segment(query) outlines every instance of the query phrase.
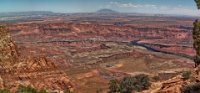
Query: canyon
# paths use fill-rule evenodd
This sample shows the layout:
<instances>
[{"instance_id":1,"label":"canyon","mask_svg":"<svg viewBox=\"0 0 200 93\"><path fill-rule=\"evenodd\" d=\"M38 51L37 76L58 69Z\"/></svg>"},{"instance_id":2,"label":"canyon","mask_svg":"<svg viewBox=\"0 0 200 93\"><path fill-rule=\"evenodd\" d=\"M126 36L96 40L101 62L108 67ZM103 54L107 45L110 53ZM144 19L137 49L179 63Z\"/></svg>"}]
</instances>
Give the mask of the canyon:
<instances>
[{"instance_id":1,"label":"canyon","mask_svg":"<svg viewBox=\"0 0 200 93\"><path fill-rule=\"evenodd\" d=\"M4 88L15 90L17 86L21 84L26 85L31 85L38 89L61 90L70 89L74 91L74 93L95 93L97 90L103 93L107 93L109 80L116 79L121 79L126 76L133 76L139 74L147 74L152 78L158 75L162 81L173 78L179 73L183 71L189 70L194 67L193 58L195 55L195 51L192 44L192 25L195 18L191 17L160 16L154 15L143 16L135 14L125 14L117 13L114 15L108 14L84 13L78 14L59 14L48 16L28 18L31 20L20 19L16 20L17 16L14 20L4 20L1 24L7 27L0 31L0 35L4 35L0 39L1 44L0 49L1 53L0 58L1 69L0 73L2 84L0 85ZM162 93L168 93L166 92L159 92Z\"/></svg>"}]
</instances>

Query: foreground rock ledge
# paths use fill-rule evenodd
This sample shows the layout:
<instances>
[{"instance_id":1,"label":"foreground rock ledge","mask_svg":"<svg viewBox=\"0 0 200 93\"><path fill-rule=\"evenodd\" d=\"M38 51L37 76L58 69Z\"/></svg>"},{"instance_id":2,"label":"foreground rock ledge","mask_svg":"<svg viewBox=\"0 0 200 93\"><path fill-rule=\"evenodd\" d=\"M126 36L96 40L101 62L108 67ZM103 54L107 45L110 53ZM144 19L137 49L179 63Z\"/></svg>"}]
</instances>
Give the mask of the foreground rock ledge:
<instances>
[{"instance_id":1,"label":"foreground rock ledge","mask_svg":"<svg viewBox=\"0 0 200 93\"><path fill-rule=\"evenodd\" d=\"M72 89L72 85L68 77L62 70L58 69L60 67L57 67L54 63L49 61L45 56L32 57L30 54L25 57L20 56L17 47L10 37L9 33L6 32L6 27L2 26L0 26L0 88L4 89L8 89L14 91L18 88L19 85L23 85L25 86L30 85L35 88L39 90L40 89L45 89L49 91L55 90L62 91L68 89Z\"/></svg>"}]
</instances>

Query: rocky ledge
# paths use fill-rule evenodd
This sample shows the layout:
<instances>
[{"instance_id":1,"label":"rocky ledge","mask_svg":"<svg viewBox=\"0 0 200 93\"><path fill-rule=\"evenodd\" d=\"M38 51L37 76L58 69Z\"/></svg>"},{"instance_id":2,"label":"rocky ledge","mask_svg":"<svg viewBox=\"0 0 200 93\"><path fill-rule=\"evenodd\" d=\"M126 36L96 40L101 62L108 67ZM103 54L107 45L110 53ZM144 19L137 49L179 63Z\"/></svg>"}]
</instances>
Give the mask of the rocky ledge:
<instances>
[{"instance_id":1,"label":"rocky ledge","mask_svg":"<svg viewBox=\"0 0 200 93\"><path fill-rule=\"evenodd\" d=\"M6 31L6 27L2 26L0 26L0 88L7 89L9 89L15 91L18 87L20 85L28 86L29 85L37 89L46 89L50 91L55 90L60 90L60 91L68 89L72 89L73 85L70 82L70 80L66 74L57 66L52 62L48 60L45 56L41 56L35 57L28 55L25 57L20 56L16 45L12 40L10 36Z\"/></svg>"}]
</instances>

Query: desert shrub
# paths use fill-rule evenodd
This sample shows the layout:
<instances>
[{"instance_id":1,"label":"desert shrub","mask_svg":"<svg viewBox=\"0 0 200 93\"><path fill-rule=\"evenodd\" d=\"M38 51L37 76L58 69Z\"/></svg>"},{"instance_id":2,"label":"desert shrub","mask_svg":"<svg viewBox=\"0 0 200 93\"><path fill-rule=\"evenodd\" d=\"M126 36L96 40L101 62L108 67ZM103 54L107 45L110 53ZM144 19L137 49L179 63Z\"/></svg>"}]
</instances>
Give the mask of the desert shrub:
<instances>
[{"instance_id":1,"label":"desert shrub","mask_svg":"<svg viewBox=\"0 0 200 93\"><path fill-rule=\"evenodd\" d=\"M24 86L20 85L17 90L16 93L48 93L46 90L42 89L43 90L38 91L30 86Z\"/></svg>"},{"instance_id":2,"label":"desert shrub","mask_svg":"<svg viewBox=\"0 0 200 93\"><path fill-rule=\"evenodd\" d=\"M37 93L37 90L36 90L30 86L24 86L20 85L17 90L16 93Z\"/></svg>"},{"instance_id":3,"label":"desert shrub","mask_svg":"<svg viewBox=\"0 0 200 93\"><path fill-rule=\"evenodd\" d=\"M180 92L183 93L200 93L200 83L197 83L183 87L182 91Z\"/></svg>"},{"instance_id":4,"label":"desert shrub","mask_svg":"<svg viewBox=\"0 0 200 93\"><path fill-rule=\"evenodd\" d=\"M200 56L196 56L194 57L195 67L199 66L197 65L200 64ZM200 43L195 42L198 44ZM200 50L200 49L199 48L199 50Z\"/></svg>"},{"instance_id":5,"label":"desert shrub","mask_svg":"<svg viewBox=\"0 0 200 93\"><path fill-rule=\"evenodd\" d=\"M109 93L115 93L120 91L120 82L117 80L110 80L109 85Z\"/></svg>"},{"instance_id":6,"label":"desert shrub","mask_svg":"<svg viewBox=\"0 0 200 93\"><path fill-rule=\"evenodd\" d=\"M121 81L120 85L120 89L121 93L131 93L133 91L141 91L147 89L148 89L151 84L150 85L150 80L148 76L143 74L139 75L138 75L134 77L126 77Z\"/></svg>"},{"instance_id":7,"label":"desert shrub","mask_svg":"<svg viewBox=\"0 0 200 93\"><path fill-rule=\"evenodd\" d=\"M140 92L141 91L149 88L151 84L150 81L149 77L147 75L141 74L142 75L138 75L133 77L124 77L121 81L115 80L111 80L109 84L109 93L120 93L118 92L123 93L131 93L132 91L136 91Z\"/></svg>"},{"instance_id":8,"label":"desert shrub","mask_svg":"<svg viewBox=\"0 0 200 93\"><path fill-rule=\"evenodd\" d=\"M38 92L39 93L49 93L45 90L43 89Z\"/></svg>"},{"instance_id":9,"label":"desert shrub","mask_svg":"<svg viewBox=\"0 0 200 93\"><path fill-rule=\"evenodd\" d=\"M134 82L137 82L136 78L130 77L126 77L121 81L120 86L120 92L125 93L131 93L133 91L134 87L135 85L136 87L136 83Z\"/></svg>"},{"instance_id":10,"label":"desert shrub","mask_svg":"<svg viewBox=\"0 0 200 93\"><path fill-rule=\"evenodd\" d=\"M63 92L66 93L74 93L70 91L70 89L67 89Z\"/></svg>"},{"instance_id":11,"label":"desert shrub","mask_svg":"<svg viewBox=\"0 0 200 93\"><path fill-rule=\"evenodd\" d=\"M6 89L0 89L0 93L14 93Z\"/></svg>"},{"instance_id":12,"label":"desert shrub","mask_svg":"<svg viewBox=\"0 0 200 93\"><path fill-rule=\"evenodd\" d=\"M185 80L189 79L191 75L191 72L189 71L183 71L182 74L182 78Z\"/></svg>"}]
</instances>

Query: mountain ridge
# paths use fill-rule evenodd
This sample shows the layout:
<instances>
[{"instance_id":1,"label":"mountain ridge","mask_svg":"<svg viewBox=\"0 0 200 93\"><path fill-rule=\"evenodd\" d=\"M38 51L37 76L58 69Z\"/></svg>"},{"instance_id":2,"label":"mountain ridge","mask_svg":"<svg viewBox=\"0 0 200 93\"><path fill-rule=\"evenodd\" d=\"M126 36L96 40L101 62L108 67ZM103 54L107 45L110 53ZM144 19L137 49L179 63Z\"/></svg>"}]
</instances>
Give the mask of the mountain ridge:
<instances>
[{"instance_id":1,"label":"mountain ridge","mask_svg":"<svg viewBox=\"0 0 200 93\"><path fill-rule=\"evenodd\" d=\"M115 11L111 9L101 9L96 12L97 13L120 13L117 11Z\"/></svg>"}]
</instances>

